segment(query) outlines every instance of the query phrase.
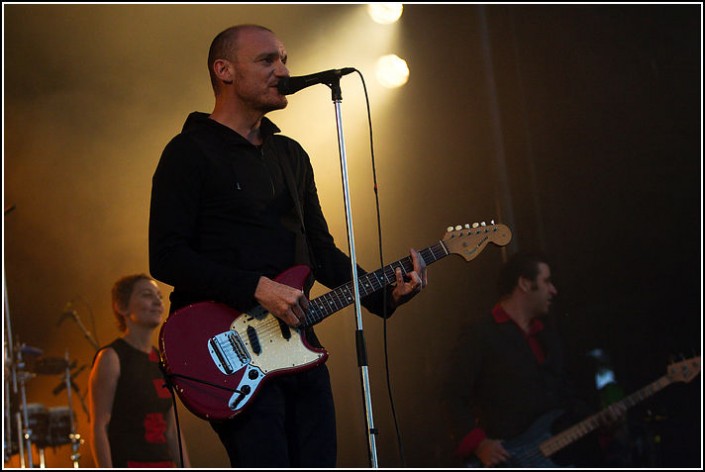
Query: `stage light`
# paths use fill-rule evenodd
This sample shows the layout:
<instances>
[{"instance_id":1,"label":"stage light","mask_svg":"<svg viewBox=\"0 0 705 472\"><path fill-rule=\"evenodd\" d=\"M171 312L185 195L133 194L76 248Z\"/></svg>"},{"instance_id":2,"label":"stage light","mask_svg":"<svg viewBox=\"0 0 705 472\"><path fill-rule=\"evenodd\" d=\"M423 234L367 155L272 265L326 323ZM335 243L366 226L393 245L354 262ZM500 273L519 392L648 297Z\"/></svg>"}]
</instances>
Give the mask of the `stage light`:
<instances>
[{"instance_id":1,"label":"stage light","mask_svg":"<svg viewBox=\"0 0 705 472\"><path fill-rule=\"evenodd\" d=\"M407 83L409 76L409 69L406 61L394 54L389 54L379 58L376 64L376 75L379 82L386 88L397 88Z\"/></svg>"},{"instance_id":2,"label":"stage light","mask_svg":"<svg viewBox=\"0 0 705 472\"><path fill-rule=\"evenodd\" d=\"M368 12L371 18L376 22L380 24L391 24L397 21L401 17L403 9L403 3L373 3L368 5Z\"/></svg>"}]
</instances>

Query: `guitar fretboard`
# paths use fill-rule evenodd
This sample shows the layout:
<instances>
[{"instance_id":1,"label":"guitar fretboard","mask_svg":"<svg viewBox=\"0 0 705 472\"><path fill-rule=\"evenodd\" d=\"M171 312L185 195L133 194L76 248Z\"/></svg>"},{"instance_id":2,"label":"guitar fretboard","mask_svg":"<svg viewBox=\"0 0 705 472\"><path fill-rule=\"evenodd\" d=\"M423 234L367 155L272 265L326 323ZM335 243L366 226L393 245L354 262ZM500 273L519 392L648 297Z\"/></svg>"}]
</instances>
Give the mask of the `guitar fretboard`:
<instances>
[{"instance_id":1,"label":"guitar fretboard","mask_svg":"<svg viewBox=\"0 0 705 472\"><path fill-rule=\"evenodd\" d=\"M348 306L354 302L354 288L352 281L337 288L326 294L309 301L309 309L302 327L312 326L334 313ZM408 256L381 268L358 277L358 285L361 299L395 282L396 278L395 271L399 267L404 275L413 271L413 260ZM443 243L440 241L434 245L419 251L424 262L429 265L443 258L449 254Z\"/></svg>"},{"instance_id":2,"label":"guitar fretboard","mask_svg":"<svg viewBox=\"0 0 705 472\"><path fill-rule=\"evenodd\" d=\"M538 447L544 455L548 457L586 435L604 424L604 419L607 413L603 410L568 429L545 441ZM668 377L664 376L643 388L624 398L618 403L624 405L627 409L651 396L669 385L671 381Z\"/></svg>"}]
</instances>

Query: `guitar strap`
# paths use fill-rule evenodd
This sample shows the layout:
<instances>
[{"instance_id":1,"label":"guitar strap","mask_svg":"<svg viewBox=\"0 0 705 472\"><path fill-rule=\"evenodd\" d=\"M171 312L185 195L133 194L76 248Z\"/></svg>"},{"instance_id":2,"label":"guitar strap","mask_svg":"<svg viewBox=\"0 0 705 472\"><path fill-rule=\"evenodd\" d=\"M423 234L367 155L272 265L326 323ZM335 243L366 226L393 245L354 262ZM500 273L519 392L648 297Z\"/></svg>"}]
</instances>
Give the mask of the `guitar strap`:
<instances>
[{"instance_id":1,"label":"guitar strap","mask_svg":"<svg viewBox=\"0 0 705 472\"><path fill-rule=\"evenodd\" d=\"M274 153L283 172L287 186L290 192L292 200L298 216L300 225L300 234L296 234L296 253L298 260L304 260L308 261L310 267L315 267L314 253L311 249L308 236L306 231L302 207L298 191L291 164L293 157L297 155L297 151L293 149L293 145L291 141L282 139L278 139L275 135L271 140L274 144L276 148ZM303 333L308 342L315 346L323 348L315 333L313 327L306 327ZM315 280L313 273L310 273L305 283L304 292L307 298L310 298L310 291L314 284ZM286 149L283 147L286 143Z\"/></svg>"},{"instance_id":2,"label":"guitar strap","mask_svg":"<svg viewBox=\"0 0 705 472\"><path fill-rule=\"evenodd\" d=\"M297 259L307 261L311 267L315 267L315 261L306 230L301 202L297 185L294 176L291 162L293 158L297 153L291 141L283 139L279 139L275 136L271 138L275 148L275 154L285 178L286 184L289 189L292 200L298 216L300 225L300 234L296 234L296 245ZM309 291L313 284L313 276L310 276L305 288L305 292L308 296Z\"/></svg>"}]
</instances>

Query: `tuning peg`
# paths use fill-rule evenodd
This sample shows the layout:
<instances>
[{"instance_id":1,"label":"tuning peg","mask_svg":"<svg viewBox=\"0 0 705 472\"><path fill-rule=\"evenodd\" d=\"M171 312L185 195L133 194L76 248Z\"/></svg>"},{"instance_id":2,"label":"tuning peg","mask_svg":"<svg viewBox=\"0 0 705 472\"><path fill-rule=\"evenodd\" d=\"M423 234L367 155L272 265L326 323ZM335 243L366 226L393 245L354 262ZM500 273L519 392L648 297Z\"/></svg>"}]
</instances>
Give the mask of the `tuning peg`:
<instances>
[{"instance_id":1,"label":"tuning peg","mask_svg":"<svg viewBox=\"0 0 705 472\"><path fill-rule=\"evenodd\" d=\"M447 229L447 232L451 232L455 229L454 228L453 226L449 226Z\"/></svg>"},{"instance_id":2,"label":"tuning peg","mask_svg":"<svg viewBox=\"0 0 705 472\"><path fill-rule=\"evenodd\" d=\"M470 225L469 224L465 224L464 227L466 229L470 229Z\"/></svg>"},{"instance_id":3,"label":"tuning peg","mask_svg":"<svg viewBox=\"0 0 705 472\"><path fill-rule=\"evenodd\" d=\"M457 225L455 228L456 231L458 231L462 230L462 226L461 225Z\"/></svg>"},{"instance_id":4,"label":"tuning peg","mask_svg":"<svg viewBox=\"0 0 705 472\"><path fill-rule=\"evenodd\" d=\"M495 221L492 219L490 223L490 224L494 226L495 225Z\"/></svg>"},{"instance_id":5,"label":"tuning peg","mask_svg":"<svg viewBox=\"0 0 705 472\"><path fill-rule=\"evenodd\" d=\"M476 228L479 227L479 223L475 222L472 224L472 228Z\"/></svg>"},{"instance_id":6,"label":"tuning peg","mask_svg":"<svg viewBox=\"0 0 705 472\"><path fill-rule=\"evenodd\" d=\"M486 226L486 222L483 221L480 225L484 227Z\"/></svg>"}]
</instances>

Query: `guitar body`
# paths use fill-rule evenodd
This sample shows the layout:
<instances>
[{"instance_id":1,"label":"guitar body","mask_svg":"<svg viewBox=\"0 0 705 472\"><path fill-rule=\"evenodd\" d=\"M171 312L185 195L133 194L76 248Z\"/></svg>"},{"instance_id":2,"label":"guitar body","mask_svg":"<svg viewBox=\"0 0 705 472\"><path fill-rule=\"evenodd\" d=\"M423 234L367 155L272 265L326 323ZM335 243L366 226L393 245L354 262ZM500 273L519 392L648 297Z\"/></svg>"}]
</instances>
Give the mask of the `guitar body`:
<instances>
[{"instance_id":1,"label":"guitar body","mask_svg":"<svg viewBox=\"0 0 705 472\"><path fill-rule=\"evenodd\" d=\"M164 368L182 402L192 413L206 420L224 420L234 417L246 407L266 381L273 376L307 370L326 361L328 354L325 350L314 348L308 345L298 330L289 328L259 306L243 314L224 304L208 301L193 304L176 311L169 316L160 331L159 341ZM276 277L275 281L302 290L310 271L307 266L294 266Z\"/></svg>"}]
</instances>

